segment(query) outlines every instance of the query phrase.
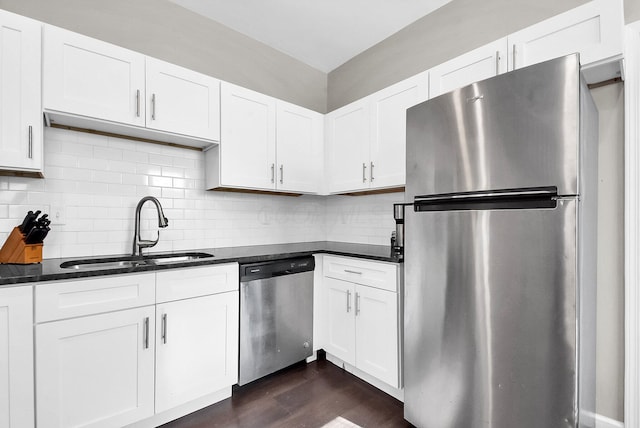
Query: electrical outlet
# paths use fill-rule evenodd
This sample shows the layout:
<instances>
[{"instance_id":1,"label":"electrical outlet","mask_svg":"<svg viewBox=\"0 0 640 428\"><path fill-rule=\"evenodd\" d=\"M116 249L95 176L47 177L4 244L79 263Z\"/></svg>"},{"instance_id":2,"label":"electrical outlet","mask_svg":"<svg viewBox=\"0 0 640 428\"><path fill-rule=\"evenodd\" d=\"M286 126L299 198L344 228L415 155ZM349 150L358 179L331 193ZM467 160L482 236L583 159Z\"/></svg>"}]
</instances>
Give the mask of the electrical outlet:
<instances>
[{"instance_id":1,"label":"electrical outlet","mask_svg":"<svg viewBox=\"0 0 640 428\"><path fill-rule=\"evenodd\" d=\"M65 208L61 205L54 205L52 204L50 208L49 217L52 225L62 225L66 224Z\"/></svg>"}]
</instances>

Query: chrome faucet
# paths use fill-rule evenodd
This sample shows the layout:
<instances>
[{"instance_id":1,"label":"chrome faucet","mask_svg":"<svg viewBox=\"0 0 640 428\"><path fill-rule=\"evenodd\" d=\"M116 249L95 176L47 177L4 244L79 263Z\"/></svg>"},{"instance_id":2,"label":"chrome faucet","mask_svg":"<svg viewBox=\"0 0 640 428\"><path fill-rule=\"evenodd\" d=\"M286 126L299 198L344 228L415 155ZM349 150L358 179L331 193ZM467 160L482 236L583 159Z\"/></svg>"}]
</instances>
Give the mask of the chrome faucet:
<instances>
[{"instance_id":1,"label":"chrome faucet","mask_svg":"<svg viewBox=\"0 0 640 428\"><path fill-rule=\"evenodd\" d=\"M142 254L142 248L149 248L155 246L159 240L159 230L158 233L158 237L154 240L142 240L140 237L140 218L142 206L148 201L152 201L156 206L158 214L158 225L160 228L164 228L168 226L168 220L164 215L162 207L159 201L155 197L149 196L145 196L138 202L135 213L135 226L132 255L137 256Z\"/></svg>"}]
</instances>

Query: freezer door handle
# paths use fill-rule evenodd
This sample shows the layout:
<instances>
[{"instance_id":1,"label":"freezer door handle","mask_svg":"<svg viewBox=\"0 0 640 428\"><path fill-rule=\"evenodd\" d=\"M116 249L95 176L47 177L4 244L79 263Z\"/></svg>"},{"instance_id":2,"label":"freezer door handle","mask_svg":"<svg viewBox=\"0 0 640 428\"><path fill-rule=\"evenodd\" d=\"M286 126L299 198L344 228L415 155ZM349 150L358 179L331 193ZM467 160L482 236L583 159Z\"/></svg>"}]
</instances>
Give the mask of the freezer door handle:
<instances>
[{"instance_id":1,"label":"freezer door handle","mask_svg":"<svg viewBox=\"0 0 640 428\"><path fill-rule=\"evenodd\" d=\"M544 208L555 208L557 204L557 187L540 187L539 188L517 189L507 189L473 192L416 196L414 200L414 211L418 212L423 211L473 210L492 209L521 209Z\"/></svg>"}]
</instances>

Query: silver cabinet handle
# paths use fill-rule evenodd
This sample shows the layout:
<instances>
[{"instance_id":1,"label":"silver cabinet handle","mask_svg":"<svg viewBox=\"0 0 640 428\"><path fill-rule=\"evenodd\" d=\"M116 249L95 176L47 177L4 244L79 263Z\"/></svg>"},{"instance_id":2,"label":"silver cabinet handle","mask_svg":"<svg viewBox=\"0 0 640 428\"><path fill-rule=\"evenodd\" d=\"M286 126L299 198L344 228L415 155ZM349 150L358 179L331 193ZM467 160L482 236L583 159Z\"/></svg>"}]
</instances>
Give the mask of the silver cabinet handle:
<instances>
[{"instance_id":1,"label":"silver cabinet handle","mask_svg":"<svg viewBox=\"0 0 640 428\"><path fill-rule=\"evenodd\" d=\"M344 269L344 272L353 274L362 275L363 273L359 271L355 271L346 269Z\"/></svg>"},{"instance_id":2,"label":"silver cabinet handle","mask_svg":"<svg viewBox=\"0 0 640 428\"><path fill-rule=\"evenodd\" d=\"M137 90L136 93L136 117L140 117L140 90Z\"/></svg>"},{"instance_id":3,"label":"silver cabinet handle","mask_svg":"<svg viewBox=\"0 0 640 428\"><path fill-rule=\"evenodd\" d=\"M374 177L373 173L374 169L374 163L372 162L370 162L370 182L372 182L374 181Z\"/></svg>"},{"instance_id":4,"label":"silver cabinet handle","mask_svg":"<svg viewBox=\"0 0 640 428\"><path fill-rule=\"evenodd\" d=\"M516 45L514 44L512 48L512 56L513 58L512 62L513 68L515 71L516 67Z\"/></svg>"},{"instance_id":5,"label":"silver cabinet handle","mask_svg":"<svg viewBox=\"0 0 640 428\"><path fill-rule=\"evenodd\" d=\"M164 344L168 343L167 342L167 315L165 312L162 317L162 322L161 337Z\"/></svg>"},{"instance_id":6,"label":"silver cabinet handle","mask_svg":"<svg viewBox=\"0 0 640 428\"><path fill-rule=\"evenodd\" d=\"M28 155L29 159L32 159L33 157L33 127L30 125L28 128Z\"/></svg>"},{"instance_id":7,"label":"silver cabinet handle","mask_svg":"<svg viewBox=\"0 0 640 428\"><path fill-rule=\"evenodd\" d=\"M357 316L360 312L360 294L356 292L355 307L355 315Z\"/></svg>"},{"instance_id":8,"label":"silver cabinet handle","mask_svg":"<svg viewBox=\"0 0 640 428\"><path fill-rule=\"evenodd\" d=\"M283 184L283 164L281 164L280 169L280 184Z\"/></svg>"},{"instance_id":9,"label":"silver cabinet handle","mask_svg":"<svg viewBox=\"0 0 640 428\"><path fill-rule=\"evenodd\" d=\"M495 62L496 68L496 75L500 74L499 73L499 68L500 56L500 52L498 51L496 51L496 58Z\"/></svg>"},{"instance_id":10,"label":"silver cabinet handle","mask_svg":"<svg viewBox=\"0 0 640 428\"><path fill-rule=\"evenodd\" d=\"M351 297L351 293L350 290L347 290L347 313L349 313L351 309L351 305L350 301Z\"/></svg>"},{"instance_id":11,"label":"silver cabinet handle","mask_svg":"<svg viewBox=\"0 0 640 428\"><path fill-rule=\"evenodd\" d=\"M152 108L151 118L152 120L156 120L156 95L154 94L152 94L151 104Z\"/></svg>"},{"instance_id":12,"label":"silver cabinet handle","mask_svg":"<svg viewBox=\"0 0 640 428\"><path fill-rule=\"evenodd\" d=\"M362 175L363 183L366 182L366 165L364 162L362 165Z\"/></svg>"},{"instance_id":13,"label":"silver cabinet handle","mask_svg":"<svg viewBox=\"0 0 640 428\"><path fill-rule=\"evenodd\" d=\"M274 183L275 181L275 165L273 162L271 165L271 183Z\"/></svg>"},{"instance_id":14,"label":"silver cabinet handle","mask_svg":"<svg viewBox=\"0 0 640 428\"><path fill-rule=\"evenodd\" d=\"M149 347L149 317L146 317L144 320L144 335L143 339L144 345L144 349L148 349Z\"/></svg>"}]
</instances>

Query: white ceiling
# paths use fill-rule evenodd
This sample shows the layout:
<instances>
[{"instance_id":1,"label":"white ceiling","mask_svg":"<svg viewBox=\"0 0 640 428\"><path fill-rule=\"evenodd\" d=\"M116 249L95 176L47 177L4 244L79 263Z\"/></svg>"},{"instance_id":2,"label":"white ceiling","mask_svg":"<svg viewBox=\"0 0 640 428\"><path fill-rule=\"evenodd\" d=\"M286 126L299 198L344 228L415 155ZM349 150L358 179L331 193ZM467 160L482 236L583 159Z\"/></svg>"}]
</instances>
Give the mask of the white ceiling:
<instances>
[{"instance_id":1,"label":"white ceiling","mask_svg":"<svg viewBox=\"0 0 640 428\"><path fill-rule=\"evenodd\" d=\"M331 71L358 54L388 37L404 27L442 6L452 0L169 0L177 4L220 23L289 55L323 72Z\"/></svg>"}]
</instances>

